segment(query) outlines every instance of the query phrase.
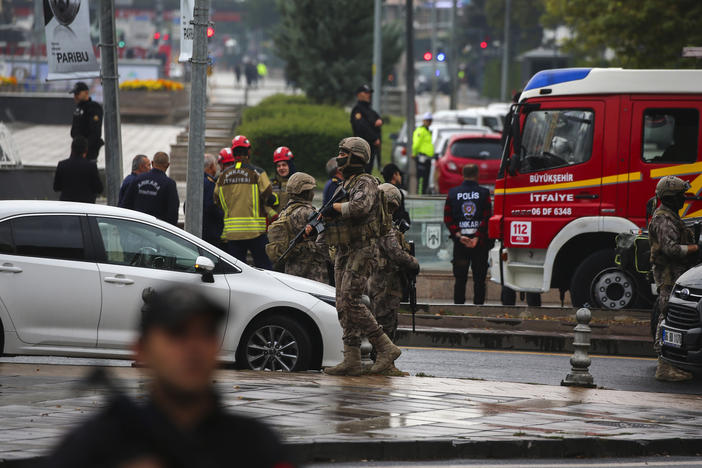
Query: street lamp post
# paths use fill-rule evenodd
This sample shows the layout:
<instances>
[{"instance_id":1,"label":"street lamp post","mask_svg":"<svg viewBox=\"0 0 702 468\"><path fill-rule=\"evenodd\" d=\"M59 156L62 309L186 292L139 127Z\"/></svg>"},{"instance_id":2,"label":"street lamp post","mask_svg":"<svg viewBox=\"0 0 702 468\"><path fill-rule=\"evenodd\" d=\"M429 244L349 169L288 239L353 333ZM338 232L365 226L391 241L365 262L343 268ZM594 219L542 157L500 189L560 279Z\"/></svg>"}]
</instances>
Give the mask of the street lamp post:
<instances>
[{"instance_id":1,"label":"street lamp post","mask_svg":"<svg viewBox=\"0 0 702 468\"><path fill-rule=\"evenodd\" d=\"M205 124L207 73L208 58L207 53L207 28L209 24L209 18L210 0L196 0L194 5L193 26L193 52L191 60L192 69L189 130L188 156L187 161L185 230L199 237L202 233L203 181L203 170L205 146Z\"/></svg>"},{"instance_id":2,"label":"street lamp post","mask_svg":"<svg viewBox=\"0 0 702 468\"><path fill-rule=\"evenodd\" d=\"M508 75L509 71L509 52L510 30L511 0L505 0L504 36L501 77L501 82L500 95L501 101L505 102L507 99Z\"/></svg>"},{"instance_id":3,"label":"street lamp post","mask_svg":"<svg viewBox=\"0 0 702 468\"><path fill-rule=\"evenodd\" d=\"M119 108L119 83L117 59L117 49L115 29L115 21L114 0L100 0L100 23L101 75L103 87L105 154L106 193L108 205L116 206L118 202L120 185L123 173L122 159L121 126Z\"/></svg>"},{"instance_id":4,"label":"street lamp post","mask_svg":"<svg viewBox=\"0 0 702 468\"><path fill-rule=\"evenodd\" d=\"M372 86L374 90L372 97L372 108L381 115L381 99L382 95L381 91L382 61L382 30L381 26L382 22L382 0L374 0L374 27L373 58L372 81Z\"/></svg>"},{"instance_id":5,"label":"street lamp post","mask_svg":"<svg viewBox=\"0 0 702 468\"><path fill-rule=\"evenodd\" d=\"M406 152L408 164L409 190L411 194L417 194L417 179L416 166L412 158L412 154L413 136L415 120L415 105L414 101L415 97L414 80L414 42L413 29L414 25L413 16L413 0L406 0L406 117L407 139Z\"/></svg>"}]
</instances>

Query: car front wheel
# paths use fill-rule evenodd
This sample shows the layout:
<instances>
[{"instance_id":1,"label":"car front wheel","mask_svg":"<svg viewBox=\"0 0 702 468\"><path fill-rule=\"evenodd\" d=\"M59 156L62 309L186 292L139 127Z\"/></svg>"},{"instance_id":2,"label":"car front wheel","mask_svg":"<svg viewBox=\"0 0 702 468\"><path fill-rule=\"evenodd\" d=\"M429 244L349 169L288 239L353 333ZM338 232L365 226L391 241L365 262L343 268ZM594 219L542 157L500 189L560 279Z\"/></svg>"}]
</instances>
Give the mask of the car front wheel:
<instances>
[{"instance_id":1,"label":"car front wheel","mask_svg":"<svg viewBox=\"0 0 702 468\"><path fill-rule=\"evenodd\" d=\"M308 371L312 354L312 348L310 335L304 327L291 318L283 315L273 315L255 321L248 329L241 342L237 359L242 368L256 370L283 371Z\"/></svg>"}]
</instances>

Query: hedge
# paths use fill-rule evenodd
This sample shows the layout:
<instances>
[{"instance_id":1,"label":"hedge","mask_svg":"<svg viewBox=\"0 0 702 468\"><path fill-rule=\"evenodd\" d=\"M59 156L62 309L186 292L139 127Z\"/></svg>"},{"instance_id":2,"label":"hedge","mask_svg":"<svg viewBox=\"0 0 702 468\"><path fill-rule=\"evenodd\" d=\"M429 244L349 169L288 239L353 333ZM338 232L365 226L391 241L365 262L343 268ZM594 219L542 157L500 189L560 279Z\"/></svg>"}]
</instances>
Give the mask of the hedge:
<instances>
[{"instance_id":1,"label":"hedge","mask_svg":"<svg viewBox=\"0 0 702 468\"><path fill-rule=\"evenodd\" d=\"M342 138L352 136L348 113L340 107L309 104L305 97L299 96L290 96L276 95L263 100L259 105L246 109L243 115L243 122L237 130L238 134L246 135L252 143L252 162L266 169L272 178L275 173L273 162L273 151L280 146L288 146L295 156L294 160L297 170L311 174L320 181L326 180L325 164L328 160L337 155L338 143Z\"/></svg>"}]
</instances>

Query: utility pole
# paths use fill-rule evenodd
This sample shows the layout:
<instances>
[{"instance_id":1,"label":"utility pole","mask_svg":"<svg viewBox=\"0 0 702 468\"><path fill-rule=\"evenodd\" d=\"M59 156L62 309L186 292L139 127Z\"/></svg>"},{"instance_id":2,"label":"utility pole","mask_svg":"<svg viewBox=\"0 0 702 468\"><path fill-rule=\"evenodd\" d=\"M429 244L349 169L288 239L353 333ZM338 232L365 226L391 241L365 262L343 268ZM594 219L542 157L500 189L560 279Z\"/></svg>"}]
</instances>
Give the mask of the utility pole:
<instances>
[{"instance_id":1,"label":"utility pole","mask_svg":"<svg viewBox=\"0 0 702 468\"><path fill-rule=\"evenodd\" d=\"M453 110L457 109L457 100L458 86L457 73L458 57L456 35L457 7L457 0L453 0L452 5L450 23L450 51L449 62L450 84L451 88L449 108Z\"/></svg>"},{"instance_id":2,"label":"utility pole","mask_svg":"<svg viewBox=\"0 0 702 468\"><path fill-rule=\"evenodd\" d=\"M432 112L436 112L436 97L438 85L438 78L437 73L438 69L437 50L437 0L432 0L431 7L431 48L433 69L432 70L431 95L430 107Z\"/></svg>"},{"instance_id":3,"label":"utility pole","mask_svg":"<svg viewBox=\"0 0 702 468\"><path fill-rule=\"evenodd\" d=\"M413 12L413 0L406 0L406 116L407 140L406 152L408 163L407 169L409 180L409 190L410 194L417 194L417 177L416 166L413 160L412 155L413 136L415 121L415 114L414 63L414 59Z\"/></svg>"},{"instance_id":4,"label":"utility pole","mask_svg":"<svg viewBox=\"0 0 702 468\"><path fill-rule=\"evenodd\" d=\"M209 21L210 0L195 0L193 22L192 20L194 36L191 63L192 74L189 125L189 139L187 164L185 230L196 236L200 237L202 233L203 183L205 141L205 115L207 100L206 94L208 57L207 42L207 29Z\"/></svg>"},{"instance_id":5,"label":"utility pole","mask_svg":"<svg viewBox=\"0 0 702 468\"><path fill-rule=\"evenodd\" d=\"M501 79L500 98L502 102L507 101L508 74L509 72L509 51L510 29L511 0L505 0L504 36L503 41L503 53L502 62Z\"/></svg>"},{"instance_id":6,"label":"utility pole","mask_svg":"<svg viewBox=\"0 0 702 468\"><path fill-rule=\"evenodd\" d=\"M119 83L115 26L114 0L100 0L100 36L101 58L101 76L103 88L103 93L105 148L105 155L106 193L108 205L116 206L118 204L119 190L123 174L120 113L119 112L119 94L118 89Z\"/></svg>"},{"instance_id":7,"label":"utility pole","mask_svg":"<svg viewBox=\"0 0 702 468\"><path fill-rule=\"evenodd\" d=\"M381 114L381 104L382 92L381 88L382 66L382 31L381 27L382 21L382 0L374 0L374 29L373 56L372 79L372 85L374 92L372 95L372 108L379 114Z\"/></svg>"}]
</instances>

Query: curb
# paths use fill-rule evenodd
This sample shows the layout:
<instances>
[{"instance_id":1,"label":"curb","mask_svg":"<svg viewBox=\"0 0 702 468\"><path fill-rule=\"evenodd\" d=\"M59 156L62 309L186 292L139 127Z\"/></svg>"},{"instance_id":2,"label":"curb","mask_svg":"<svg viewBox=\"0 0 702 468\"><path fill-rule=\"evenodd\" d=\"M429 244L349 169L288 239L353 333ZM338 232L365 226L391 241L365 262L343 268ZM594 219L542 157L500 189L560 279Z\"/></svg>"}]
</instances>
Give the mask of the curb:
<instances>
[{"instance_id":1,"label":"curb","mask_svg":"<svg viewBox=\"0 0 702 468\"><path fill-rule=\"evenodd\" d=\"M625 440L593 438L575 438L558 440L526 439L509 441L501 440L474 441L445 439L441 440L332 442L294 443L287 444L294 458L300 462L349 462L366 460L391 461L467 459L568 458L580 457L593 458L639 457L660 455L683 456L693 456L702 454L702 438L692 439Z\"/></svg>"},{"instance_id":2,"label":"curb","mask_svg":"<svg viewBox=\"0 0 702 468\"><path fill-rule=\"evenodd\" d=\"M572 349L573 335L569 333L516 331L473 329L419 329L415 332L406 327L400 327L397 331L396 339L399 346L469 349L484 349L571 353ZM648 338L625 336L592 336L589 354L594 354L641 357L655 357L652 341Z\"/></svg>"}]
</instances>

